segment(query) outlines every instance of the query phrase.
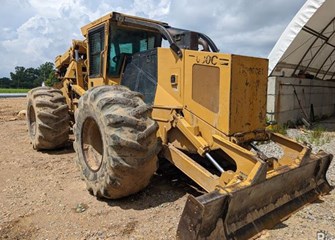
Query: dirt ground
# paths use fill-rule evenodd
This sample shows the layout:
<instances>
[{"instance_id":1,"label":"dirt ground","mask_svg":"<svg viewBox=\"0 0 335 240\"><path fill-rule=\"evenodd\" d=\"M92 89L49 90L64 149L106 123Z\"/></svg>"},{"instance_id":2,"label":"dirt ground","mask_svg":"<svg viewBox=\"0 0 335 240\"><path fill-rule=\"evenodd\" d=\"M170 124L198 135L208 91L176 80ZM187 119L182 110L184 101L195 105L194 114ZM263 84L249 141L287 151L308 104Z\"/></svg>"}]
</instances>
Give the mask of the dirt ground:
<instances>
[{"instance_id":1,"label":"dirt ground","mask_svg":"<svg viewBox=\"0 0 335 240\"><path fill-rule=\"evenodd\" d=\"M34 151L29 142L25 120L15 116L19 111L25 109L26 101L24 97L14 99L0 99L0 144L1 148L0 157L0 239L175 239L176 228L188 194L194 192L185 177L178 172L172 167L163 167L153 179L151 184L143 191L133 196L115 201L98 200L86 191L85 184L80 178L74 160L74 154L71 144L65 149L57 151L41 152ZM335 237L335 203L334 190L328 195L303 209L284 222L277 225L274 229L265 231L260 239L317 239L317 231L325 231L329 237ZM331 184L335 186L335 173L328 176ZM335 154L335 149L331 148L332 153ZM334 170L334 162L331 166Z\"/></svg>"}]
</instances>

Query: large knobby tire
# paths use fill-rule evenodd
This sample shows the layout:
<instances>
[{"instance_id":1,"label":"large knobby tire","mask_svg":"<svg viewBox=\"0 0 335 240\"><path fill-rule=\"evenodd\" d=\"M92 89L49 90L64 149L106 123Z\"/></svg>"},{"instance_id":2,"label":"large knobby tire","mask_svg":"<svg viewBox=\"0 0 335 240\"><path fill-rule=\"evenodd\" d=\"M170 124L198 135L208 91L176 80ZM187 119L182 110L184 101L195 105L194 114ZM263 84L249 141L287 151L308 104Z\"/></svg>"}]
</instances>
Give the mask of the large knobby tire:
<instances>
[{"instance_id":1,"label":"large knobby tire","mask_svg":"<svg viewBox=\"0 0 335 240\"><path fill-rule=\"evenodd\" d=\"M45 150L56 149L62 147L68 142L70 129L68 107L65 98L60 90L49 87L40 87L32 89L28 93L27 116L28 133L34 149L39 150L47 149Z\"/></svg>"},{"instance_id":2,"label":"large knobby tire","mask_svg":"<svg viewBox=\"0 0 335 240\"><path fill-rule=\"evenodd\" d=\"M77 162L83 178L86 182L89 192L98 197L113 199L124 197L135 193L146 187L157 168L157 154L161 145L156 136L158 125L155 121L151 119L151 108L143 102L141 94L131 91L127 88L122 86L100 86L89 90L80 98L78 108L75 113L75 122L74 129L75 139L74 146L77 156Z\"/></svg>"}]
</instances>

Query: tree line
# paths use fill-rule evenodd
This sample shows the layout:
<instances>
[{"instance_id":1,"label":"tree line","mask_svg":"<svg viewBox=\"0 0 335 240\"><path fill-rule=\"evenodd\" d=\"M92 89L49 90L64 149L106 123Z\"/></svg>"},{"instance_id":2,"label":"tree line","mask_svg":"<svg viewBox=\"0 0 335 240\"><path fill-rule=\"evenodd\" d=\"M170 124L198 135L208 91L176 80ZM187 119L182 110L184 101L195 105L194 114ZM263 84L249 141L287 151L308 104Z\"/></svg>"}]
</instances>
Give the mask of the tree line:
<instances>
[{"instance_id":1,"label":"tree line","mask_svg":"<svg viewBox=\"0 0 335 240\"><path fill-rule=\"evenodd\" d=\"M41 86L43 81L47 86L51 86L58 81L55 75L54 63L49 62L40 65L39 67L35 68L29 67L31 68L26 68L22 66L16 66L14 72L10 72L10 78L6 77L0 78L0 88L10 88L29 89Z\"/></svg>"}]
</instances>

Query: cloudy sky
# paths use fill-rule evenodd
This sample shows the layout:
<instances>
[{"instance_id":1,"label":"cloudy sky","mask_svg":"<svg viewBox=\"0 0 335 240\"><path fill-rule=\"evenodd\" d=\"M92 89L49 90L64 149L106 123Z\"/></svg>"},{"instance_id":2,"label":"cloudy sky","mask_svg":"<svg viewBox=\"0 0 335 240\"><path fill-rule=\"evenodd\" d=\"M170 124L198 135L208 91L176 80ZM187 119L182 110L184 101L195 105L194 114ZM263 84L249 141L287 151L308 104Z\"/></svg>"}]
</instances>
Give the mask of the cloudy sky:
<instances>
[{"instance_id":1,"label":"cloudy sky","mask_svg":"<svg viewBox=\"0 0 335 240\"><path fill-rule=\"evenodd\" d=\"M111 11L117 11L168 22L171 26L199 31L205 33L215 41L221 52L267 57L275 43L287 25L306 0L255 0L251 1L245 0L0 0L0 77L8 77L10 72L14 70L15 66L36 67L47 61L54 61L55 56L63 53L70 45L72 39L82 39L80 32L80 27Z\"/></svg>"}]
</instances>

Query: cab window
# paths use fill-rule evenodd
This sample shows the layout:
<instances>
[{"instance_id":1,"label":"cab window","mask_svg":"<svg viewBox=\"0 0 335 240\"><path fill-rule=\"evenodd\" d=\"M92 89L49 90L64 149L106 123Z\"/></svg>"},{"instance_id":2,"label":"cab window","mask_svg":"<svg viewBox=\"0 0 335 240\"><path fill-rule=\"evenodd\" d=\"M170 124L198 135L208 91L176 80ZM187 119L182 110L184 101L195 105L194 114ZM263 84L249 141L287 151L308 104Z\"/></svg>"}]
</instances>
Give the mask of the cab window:
<instances>
[{"instance_id":1,"label":"cab window","mask_svg":"<svg viewBox=\"0 0 335 240\"><path fill-rule=\"evenodd\" d=\"M90 77L97 77L101 76L101 62L102 64L101 54L104 49L104 25L96 28L90 31L89 31L88 35L89 43L89 59L90 63L89 72Z\"/></svg>"},{"instance_id":2,"label":"cab window","mask_svg":"<svg viewBox=\"0 0 335 240\"><path fill-rule=\"evenodd\" d=\"M152 32L134 29L129 29L118 27L112 24L110 31L110 39L108 53L108 76L119 76L122 65L125 57L128 56L128 57L135 53L150 50L161 46L161 38L160 34Z\"/></svg>"}]
</instances>

